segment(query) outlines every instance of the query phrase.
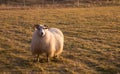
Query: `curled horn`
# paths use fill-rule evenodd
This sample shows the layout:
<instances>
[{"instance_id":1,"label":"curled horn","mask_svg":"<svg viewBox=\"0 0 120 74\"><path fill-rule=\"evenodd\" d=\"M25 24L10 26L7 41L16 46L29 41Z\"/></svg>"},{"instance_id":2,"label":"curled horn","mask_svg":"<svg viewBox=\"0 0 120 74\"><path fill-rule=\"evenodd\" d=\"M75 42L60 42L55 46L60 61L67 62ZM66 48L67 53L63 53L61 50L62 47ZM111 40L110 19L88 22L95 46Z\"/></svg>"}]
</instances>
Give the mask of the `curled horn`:
<instances>
[{"instance_id":1,"label":"curled horn","mask_svg":"<svg viewBox=\"0 0 120 74\"><path fill-rule=\"evenodd\" d=\"M39 24L35 24L34 27L35 29L39 29Z\"/></svg>"},{"instance_id":2,"label":"curled horn","mask_svg":"<svg viewBox=\"0 0 120 74\"><path fill-rule=\"evenodd\" d=\"M48 29L48 26L46 25L44 25L45 29Z\"/></svg>"}]
</instances>

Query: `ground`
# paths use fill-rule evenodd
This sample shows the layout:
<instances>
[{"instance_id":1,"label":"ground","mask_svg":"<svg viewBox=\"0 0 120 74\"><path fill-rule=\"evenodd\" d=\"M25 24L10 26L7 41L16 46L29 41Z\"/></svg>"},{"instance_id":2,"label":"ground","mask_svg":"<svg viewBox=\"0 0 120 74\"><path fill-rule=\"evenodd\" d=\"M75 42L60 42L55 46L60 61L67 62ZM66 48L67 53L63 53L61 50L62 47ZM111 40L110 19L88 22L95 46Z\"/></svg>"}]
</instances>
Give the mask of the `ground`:
<instances>
[{"instance_id":1,"label":"ground","mask_svg":"<svg viewBox=\"0 0 120 74\"><path fill-rule=\"evenodd\" d=\"M101 7L79 8L59 8L61 9L56 8L52 9L52 8L48 9L48 8L43 9L43 8L28 9L20 10L21 9L15 10L0 10L0 63L0 72L12 72L12 74L17 72L26 74L27 73L31 73L52 74L119 74L120 72L120 10L120 6L111 6L107 7ZM46 59L45 55L44 54L39 58L41 58L40 62L34 62L30 50L30 46L32 34L34 30L33 25L38 23L47 25L50 27L55 27L61 29L64 34L65 37L64 50L59 59L52 59L49 63L45 61Z\"/></svg>"}]
</instances>

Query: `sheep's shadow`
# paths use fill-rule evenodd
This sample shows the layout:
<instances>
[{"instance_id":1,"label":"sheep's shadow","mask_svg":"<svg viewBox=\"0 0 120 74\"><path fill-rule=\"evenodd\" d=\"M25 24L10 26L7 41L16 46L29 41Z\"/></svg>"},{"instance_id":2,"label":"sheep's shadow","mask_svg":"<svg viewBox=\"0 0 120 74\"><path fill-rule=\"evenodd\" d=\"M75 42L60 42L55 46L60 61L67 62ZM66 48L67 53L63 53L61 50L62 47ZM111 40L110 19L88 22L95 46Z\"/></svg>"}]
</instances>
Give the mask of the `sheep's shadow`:
<instances>
[{"instance_id":1,"label":"sheep's shadow","mask_svg":"<svg viewBox=\"0 0 120 74\"><path fill-rule=\"evenodd\" d=\"M62 63L63 61L59 58L50 58L50 60L48 62L46 58L40 58L39 61L38 61L34 59L31 60L35 63L37 62L42 63L47 63L51 62L56 63Z\"/></svg>"}]
</instances>

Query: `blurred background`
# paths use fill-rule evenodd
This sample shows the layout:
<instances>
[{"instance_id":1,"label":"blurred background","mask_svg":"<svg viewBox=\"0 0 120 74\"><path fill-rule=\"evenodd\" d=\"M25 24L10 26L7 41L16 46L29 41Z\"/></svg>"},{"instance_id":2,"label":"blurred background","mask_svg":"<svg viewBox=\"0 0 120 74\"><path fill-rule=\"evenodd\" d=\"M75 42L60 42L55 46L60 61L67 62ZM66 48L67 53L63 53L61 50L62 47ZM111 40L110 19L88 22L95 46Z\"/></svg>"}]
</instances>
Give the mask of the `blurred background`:
<instances>
[{"instance_id":1,"label":"blurred background","mask_svg":"<svg viewBox=\"0 0 120 74\"><path fill-rule=\"evenodd\" d=\"M106 6L111 5L109 6L113 5L118 6L120 5L120 0L0 0L0 6L4 7L5 6L29 6L34 7L32 6L36 7L34 6L41 7L51 7L49 6L56 7L82 7L97 6L104 6L108 5Z\"/></svg>"}]
</instances>

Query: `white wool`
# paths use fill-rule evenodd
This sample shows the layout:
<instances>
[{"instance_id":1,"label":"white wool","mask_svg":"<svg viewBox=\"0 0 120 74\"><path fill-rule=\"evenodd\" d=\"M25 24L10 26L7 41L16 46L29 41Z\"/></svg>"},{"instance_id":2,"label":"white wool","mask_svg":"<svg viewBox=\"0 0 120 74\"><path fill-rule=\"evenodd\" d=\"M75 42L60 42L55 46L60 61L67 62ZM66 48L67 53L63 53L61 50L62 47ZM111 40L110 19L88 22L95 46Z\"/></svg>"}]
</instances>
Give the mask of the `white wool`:
<instances>
[{"instance_id":1,"label":"white wool","mask_svg":"<svg viewBox=\"0 0 120 74\"><path fill-rule=\"evenodd\" d=\"M47 30L45 30L45 36L44 37L40 37L37 33L37 30L34 31L32 38L31 47L31 51L33 55L38 55L44 53L46 53L48 56L49 57L59 56L63 50L64 37L63 34L59 29L55 28L51 28Z\"/></svg>"}]
</instances>

